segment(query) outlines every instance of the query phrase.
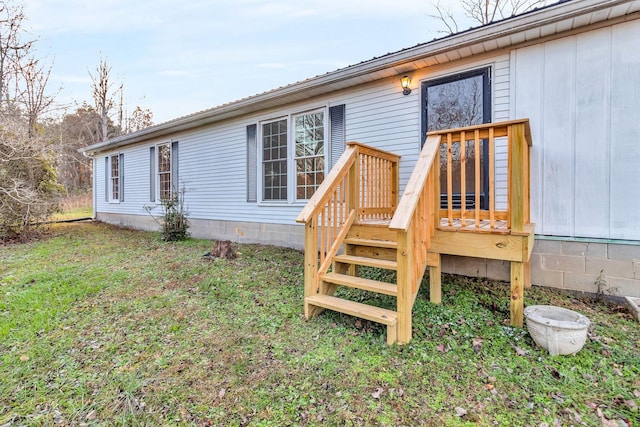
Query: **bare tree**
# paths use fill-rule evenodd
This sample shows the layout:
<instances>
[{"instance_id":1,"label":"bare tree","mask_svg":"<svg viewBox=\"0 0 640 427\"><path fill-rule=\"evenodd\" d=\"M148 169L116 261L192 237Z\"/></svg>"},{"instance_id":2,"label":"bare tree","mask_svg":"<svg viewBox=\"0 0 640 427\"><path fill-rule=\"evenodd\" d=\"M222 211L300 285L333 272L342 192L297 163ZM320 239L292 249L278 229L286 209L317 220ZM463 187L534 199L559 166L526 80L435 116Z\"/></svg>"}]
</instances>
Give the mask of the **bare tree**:
<instances>
[{"instance_id":1,"label":"bare tree","mask_svg":"<svg viewBox=\"0 0 640 427\"><path fill-rule=\"evenodd\" d=\"M46 94L46 90L51 71L51 66L47 67L40 65L40 60L33 58L25 58L27 59L16 65L19 78L16 85L17 91L17 98L24 109L24 112L27 118L27 132L29 140L37 134L38 121L54 101L54 97Z\"/></svg>"},{"instance_id":2,"label":"bare tree","mask_svg":"<svg viewBox=\"0 0 640 427\"><path fill-rule=\"evenodd\" d=\"M6 1L0 1L0 102L5 101L12 77L16 75L16 66L22 58L28 55L35 40L22 41L22 37L25 32L24 27L24 22L26 18L23 9L23 5L16 6Z\"/></svg>"},{"instance_id":3,"label":"bare tree","mask_svg":"<svg viewBox=\"0 0 640 427\"><path fill-rule=\"evenodd\" d=\"M100 139L105 141L108 137L109 114L114 106L113 96L110 92L113 85L110 81L111 75L111 66L108 65L106 59L101 58L98 66L96 69L96 75L89 73L92 81L92 95L96 111L99 115L101 119L101 128Z\"/></svg>"},{"instance_id":4,"label":"bare tree","mask_svg":"<svg viewBox=\"0 0 640 427\"><path fill-rule=\"evenodd\" d=\"M460 0L460 6L462 7L464 18L469 19L475 24L485 25L495 21L526 12L545 5L546 0ZM436 13L429 15L446 25L446 29L439 32L451 34L459 32L460 28L458 23L463 17L457 15L448 7L441 4L440 0L438 0L432 3Z\"/></svg>"}]
</instances>

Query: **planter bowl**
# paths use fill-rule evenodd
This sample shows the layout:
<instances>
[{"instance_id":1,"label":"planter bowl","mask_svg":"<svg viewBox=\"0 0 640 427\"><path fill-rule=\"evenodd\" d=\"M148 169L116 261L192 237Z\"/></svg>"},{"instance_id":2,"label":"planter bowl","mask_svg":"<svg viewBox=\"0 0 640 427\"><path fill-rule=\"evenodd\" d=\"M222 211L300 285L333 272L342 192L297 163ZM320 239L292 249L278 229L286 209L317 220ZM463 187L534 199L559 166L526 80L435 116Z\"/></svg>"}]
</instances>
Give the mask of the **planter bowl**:
<instances>
[{"instance_id":1,"label":"planter bowl","mask_svg":"<svg viewBox=\"0 0 640 427\"><path fill-rule=\"evenodd\" d=\"M590 322L586 316L571 310L559 307L546 305L535 305L524 308L524 313L528 330L536 344L548 351L552 356L561 355L569 355L576 354L585 344Z\"/></svg>"}]
</instances>

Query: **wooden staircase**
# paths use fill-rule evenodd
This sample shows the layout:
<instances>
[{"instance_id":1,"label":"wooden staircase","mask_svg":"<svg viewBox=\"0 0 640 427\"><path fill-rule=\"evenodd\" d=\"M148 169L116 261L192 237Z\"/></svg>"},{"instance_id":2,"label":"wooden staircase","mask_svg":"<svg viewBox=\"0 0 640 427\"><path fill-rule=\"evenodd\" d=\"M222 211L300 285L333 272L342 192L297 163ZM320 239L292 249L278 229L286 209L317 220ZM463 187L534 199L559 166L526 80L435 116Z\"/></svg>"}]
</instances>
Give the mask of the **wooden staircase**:
<instances>
[{"instance_id":1,"label":"wooden staircase","mask_svg":"<svg viewBox=\"0 0 640 427\"><path fill-rule=\"evenodd\" d=\"M386 227L379 224L369 226L357 224L351 227L344 240L345 250L343 254L334 255L332 259L332 271L320 274L321 287L331 291L327 294L318 294L305 297L305 303L317 309L328 309L382 324L387 325L387 343L391 345L397 341L397 330L398 316L396 311L386 309L331 296L338 286L360 289L365 291L397 297L397 284L384 282L356 276L359 266L364 266L397 271L397 243L395 239L395 234Z\"/></svg>"},{"instance_id":2,"label":"wooden staircase","mask_svg":"<svg viewBox=\"0 0 640 427\"><path fill-rule=\"evenodd\" d=\"M412 309L426 268L430 268L430 301L436 304L441 302L441 254L446 254L506 260L511 262L511 324L522 327L523 290L529 283L529 259L533 245L533 225L529 223L529 147L531 143L528 121L520 120L445 131L429 134L402 197L398 202L398 166L399 156L357 143L351 142L333 169L300 214L296 220L305 224L305 315L308 319L327 309L387 325L387 344L410 342L412 332ZM440 187L441 150L446 149L447 180L451 183L452 152L465 152L454 145L475 143L475 152L479 152L480 140L488 141L490 165L494 162L494 145L496 138L507 138L509 151L509 202L506 210L496 209L492 191L489 210L479 209L480 192L476 186L474 203L467 208L465 201L454 208L451 184L442 194ZM396 311L344 299L333 296L340 285L390 296L396 299ZM396 271L396 283L388 283L357 276L362 266ZM440 209L443 195L448 203L448 209ZM476 160L476 182L480 182L480 171ZM489 179L493 184L495 171L491 166Z\"/></svg>"}]
</instances>

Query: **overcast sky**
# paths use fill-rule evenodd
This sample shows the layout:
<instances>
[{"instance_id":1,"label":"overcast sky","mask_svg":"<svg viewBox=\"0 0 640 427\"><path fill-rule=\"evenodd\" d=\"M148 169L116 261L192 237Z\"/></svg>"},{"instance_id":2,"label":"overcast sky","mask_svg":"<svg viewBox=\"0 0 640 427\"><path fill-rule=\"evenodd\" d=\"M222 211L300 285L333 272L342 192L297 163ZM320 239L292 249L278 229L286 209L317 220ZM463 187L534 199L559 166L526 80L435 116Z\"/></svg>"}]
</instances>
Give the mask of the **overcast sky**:
<instances>
[{"instance_id":1,"label":"overcast sky","mask_svg":"<svg viewBox=\"0 0 640 427\"><path fill-rule=\"evenodd\" d=\"M100 58L105 57L112 69L113 79L124 84L126 101L130 111L137 105L153 110L155 124L328 72L439 37L442 25L428 15L432 12L431 0L152 0L29 0L25 5L27 27L38 40L38 54L54 64L49 84L51 89L61 88L56 101L71 112L83 101L91 102L89 70L94 73Z\"/></svg>"}]
</instances>

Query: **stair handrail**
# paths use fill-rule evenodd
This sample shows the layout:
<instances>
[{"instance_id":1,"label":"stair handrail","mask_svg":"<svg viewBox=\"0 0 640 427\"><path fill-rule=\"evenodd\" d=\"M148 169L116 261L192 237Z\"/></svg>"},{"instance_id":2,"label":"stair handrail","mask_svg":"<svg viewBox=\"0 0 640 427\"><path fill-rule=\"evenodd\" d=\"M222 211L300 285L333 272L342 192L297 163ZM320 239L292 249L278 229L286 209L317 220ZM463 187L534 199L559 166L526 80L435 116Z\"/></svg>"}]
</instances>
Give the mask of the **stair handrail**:
<instances>
[{"instance_id":1,"label":"stair handrail","mask_svg":"<svg viewBox=\"0 0 640 427\"><path fill-rule=\"evenodd\" d=\"M326 273L331 265L332 259L342 246L351 225L358 220L364 219L390 217L397 207L398 181L398 168L399 156L385 151L356 142L348 142L345 150L323 182L309 200L296 219L297 223L304 223L305 227L304 249L305 253L305 298L320 292L320 275Z\"/></svg>"},{"instance_id":2,"label":"stair handrail","mask_svg":"<svg viewBox=\"0 0 640 427\"><path fill-rule=\"evenodd\" d=\"M307 202L302 210L296 218L296 222L301 223L307 223L322 209L324 209L328 200L340 184L342 179L346 177L351 167L354 163L357 157L358 151L358 143L348 143L343 153L338 160L335 165L318 188Z\"/></svg>"},{"instance_id":3,"label":"stair handrail","mask_svg":"<svg viewBox=\"0 0 640 427\"><path fill-rule=\"evenodd\" d=\"M433 167L434 163L439 151L441 139L439 135L427 137L418 159L401 198L395 213L389 225L390 229L407 231L411 224L411 220L414 214L432 168L437 169Z\"/></svg>"},{"instance_id":4,"label":"stair handrail","mask_svg":"<svg viewBox=\"0 0 640 427\"><path fill-rule=\"evenodd\" d=\"M421 152L401 198L397 209L389 225L390 229L397 231L397 302L398 324L397 336L398 342L402 344L407 343L411 340L412 330L412 309L428 259L428 250L435 228L435 224L438 220L439 202L439 179L440 136L427 136Z\"/></svg>"}]
</instances>

